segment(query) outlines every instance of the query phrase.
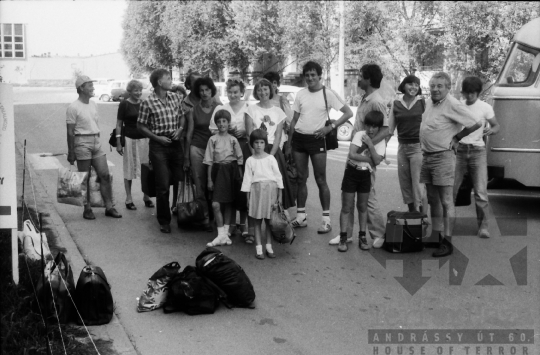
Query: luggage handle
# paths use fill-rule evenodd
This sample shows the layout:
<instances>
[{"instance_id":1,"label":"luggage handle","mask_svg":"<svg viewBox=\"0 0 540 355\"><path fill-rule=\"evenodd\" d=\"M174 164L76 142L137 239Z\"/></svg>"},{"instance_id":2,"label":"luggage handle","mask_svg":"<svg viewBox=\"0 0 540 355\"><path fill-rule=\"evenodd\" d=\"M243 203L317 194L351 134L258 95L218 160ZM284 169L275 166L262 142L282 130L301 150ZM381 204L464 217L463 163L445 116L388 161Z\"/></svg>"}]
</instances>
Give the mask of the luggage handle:
<instances>
[{"instance_id":1,"label":"luggage handle","mask_svg":"<svg viewBox=\"0 0 540 355\"><path fill-rule=\"evenodd\" d=\"M88 265L83 268L83 271L87 274L99 276L102 280L102 281L106 283L109 288L112 288L108 282L100 273L96 272L91 269L91 265Z\"/></svg>"},{"instance_id":2,"label":"luggage handle","mask_svg":"<svg viewBox=\"0 0 540 355\"><path fill-rule=\"evenodd\" d=\"M422 241L420 240L423 238L418 238L414 237L409 228L407 221L405 219L405 223L403 227L404 234L408 237L416 242Z\"/></svg>"}]
</instances>

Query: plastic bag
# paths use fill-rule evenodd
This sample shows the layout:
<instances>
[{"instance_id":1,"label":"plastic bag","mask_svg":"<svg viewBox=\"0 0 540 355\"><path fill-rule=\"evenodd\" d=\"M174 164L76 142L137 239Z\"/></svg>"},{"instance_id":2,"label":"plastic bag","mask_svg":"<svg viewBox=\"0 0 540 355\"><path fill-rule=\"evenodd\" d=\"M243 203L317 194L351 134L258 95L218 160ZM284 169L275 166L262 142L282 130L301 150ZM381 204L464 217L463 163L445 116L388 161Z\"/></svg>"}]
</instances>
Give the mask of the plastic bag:
<instances>
[{"instance_id":1,"label":"plastic bag","mask_svg":"<svg viewBox=\"0 0 540 355\"><path fill-rule=\"evenodd\" d=\"M58 203L68 204L78 206L83 206L86 199L86 182L88 174L87 172L74 172L69 169L61 166L58 171L57 198Z\"/></svg>"},{"instance_id":2,"label":"plastic bag","mask_svg":"<svg viewBox=\"0 0 540 355\"><path fill-rule=\"evenodd\" d=\"M30 220L26 220L23 224L23 230L22 243L24 252L27 257L33 260L41 260L41 248L40 244L42 240L43 250L44 260L52 260L53 258L49 248L47 238L45 233L41 233L41 235L37 232Z\"/></svg>"},{"instance_id":3,"label":"plastic bag","mask_svg":"<svg viewBox=\"0 0 540 355\"><path fill-rule=\"evenodd\" d=\"M148 281L146 290L142 294L138 301L137 312L143 312L152 311L163 306L167 298L168 289L167 288L167 284L174 275L178 274L181 265L177 262L171 262L161 268L152 275Z\"/></svg>"},{"instance_id":4,"label":"plastic bag","mask_svg":"<svg viewBox=\"0 0 540 355\"><path fill-rule=\"evenodd\" d=\"M90 207L106 207L101 191L101 180L97 174L97 173L93 167L91 167L90 172L90 177L88 183L89 193ZM109 173L110 185L109 183L110 189L110 194L113 199L113 205L115 204L114 197L112 193L112 188L113 178L112 173Z\"/></svg>"}]
</instances>

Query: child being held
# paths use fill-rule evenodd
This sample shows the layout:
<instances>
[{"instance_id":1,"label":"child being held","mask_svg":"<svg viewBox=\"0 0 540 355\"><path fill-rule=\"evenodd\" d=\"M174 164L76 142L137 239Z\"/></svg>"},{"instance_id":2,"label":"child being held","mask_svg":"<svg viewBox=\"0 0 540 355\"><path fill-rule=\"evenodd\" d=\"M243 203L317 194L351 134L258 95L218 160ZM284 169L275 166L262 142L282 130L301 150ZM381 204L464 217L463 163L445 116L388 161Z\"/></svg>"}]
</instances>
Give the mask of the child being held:
<instances>
[{"instance_id":1,"label":"child being held","mask_svg":"<svg viewBox=\"0 0 540 355\"><path fill-rule=\"evenodd\" d=\"M231 221L232 203L235 201L237 193L235 186L237 186L236 181L240 181L242 175L240 167L243 163L243 154L239 143L237 139L228 133L231 118L231 114L225 110L220 110L215 113L214 120L218 128L218 134L211 136L208 142L203 163L208 165L208 190L212 192L212 206L218 231L217 237L206 246L232 245L232 242L228 235L229 226L224 224L224 221Z\"/></svg>"},{"instance_id":2,"label":"child being held","mask_svg":"<svg viewBox=\"0 0 540 355\"><path fill-rule=\"evenodd\" d=\"M272 248L272 240L270 228L270 220L272 211L281 200L282 196L280 189L284 188L282 176L280 172L276 158L272 155L265 152L265 146L268 144L267 133L260 129L255 129L250 135L250 146L254 149L254 154L247 159L241 191L248 193L248 216L254 219L255 223L256 259L264 259L262 244L262 233L261 228L263 219L266 223L266 255L270 258L276 258Z\"/></svg>"},{"instance_id":3,"label":"child being held","mask_svg":"<svg viewBox=\"0 0 540 355\"><path fill-rule=\"evenodd\" d=\"M337 249L341 252L347 251L347 229L349 214L354 207L354 198L356 193L358 197L357 206L358 210L360 230L359 235L359 247L363 250L368 250L370 247L366 238L367 212L367 204L371 186L371 175L375 166L379 165L382 160L385 153L386 143L384 140L373 146L371 139L376 136L383 124L384 120L384 113L377 111L371 111L365 116L364 123L366 130L357 132L354 137L350 145L349 153L346 167L341 187L342 191L342 207L340 215L340 241Z\"/></svg>"}]
</instances>

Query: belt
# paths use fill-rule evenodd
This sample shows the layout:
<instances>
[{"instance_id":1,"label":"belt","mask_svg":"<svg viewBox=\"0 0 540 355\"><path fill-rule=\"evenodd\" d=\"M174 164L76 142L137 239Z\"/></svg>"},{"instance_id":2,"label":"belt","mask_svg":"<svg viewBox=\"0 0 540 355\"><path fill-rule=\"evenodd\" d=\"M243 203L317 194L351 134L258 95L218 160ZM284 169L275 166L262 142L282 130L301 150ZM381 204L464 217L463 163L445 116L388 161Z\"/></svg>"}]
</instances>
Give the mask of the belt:
<instances>
[{"instance_id":1,"label":"belt","mask_svg":"<svg viewBox=\"0 0 540 355\"><path fill-rule=\"evenodd\" d=\"M347 165L357 170L362 171L367 171L370 170L366 167L362 167L358 166L348 163L347 164Z\"/></svg>"},{"instance_id":2,"label":"belt","mask_svg":"<svg viewBox=\"0 0 540 355\"><path fill-rule=\"evenodd\" d=\"M472 144L468 144L462 143L460 141L459 145L461 146L468 147L474 147L483 148L486 146L480 146Z\"/></svg>"},{"instance_id":3,"label":"belt","mask_svg":"<svg viewBox=\"0 0 540 355\"><path fill-rule=\"evenodd\" d=\"M446 152L451 150L441 150L443 151L429 152L423 152L423 155L432 155L441 153Z\"/></svg>"},{"instance_id":4,"label":"belt","mask_svg":"<svg viewBox=\"0 0 540 355\"><path fill-rule=\"evenodd\" d=\"M96 136L100 137L100 133L95 133L97 134L75 134L75 136Z\"/></svg>"}]
</instances>

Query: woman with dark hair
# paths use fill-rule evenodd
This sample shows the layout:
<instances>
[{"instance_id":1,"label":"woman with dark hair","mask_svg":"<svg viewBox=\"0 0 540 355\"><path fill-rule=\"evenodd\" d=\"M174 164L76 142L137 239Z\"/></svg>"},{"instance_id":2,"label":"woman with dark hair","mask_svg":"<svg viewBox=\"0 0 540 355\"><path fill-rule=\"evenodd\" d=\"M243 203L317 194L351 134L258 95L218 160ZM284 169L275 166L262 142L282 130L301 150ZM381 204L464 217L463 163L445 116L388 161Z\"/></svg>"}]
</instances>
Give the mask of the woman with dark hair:
<instances>
[{"instance_id":1,"label":"woman with dark hair","mask_svg":"<svg viewBox=\"0 0 540 355\"><path fill-rule=\"evenodd\" d=\"M398 134L398 154L397 158L398 170L398 176L403 199L404 203L408 205L409 211L416 211L427 212L427 197L424 184L420 182L420 172L422 164L422 151L420 145L419 135L422 119L422 115L425 109L425 101L421 96L420 79L413 75L408 75L401 83L397 89L404 95L402 97L394 101L389 116L389 131L392 135L397 127Z\"/></svg>"},{"instance_id":2,"label":"woman with dark hair","mask_svg":"<svg viewBox=\"0 0 540 355\"><path fill-rule=\"evenodd\" d=\"M279 107L283 111L284 111L287 117L283 125L283 130L282 137L280 145L280 149L284 150L283 149L285 143L288 139L287 133L289 129L290 122L292 121L293 116L293 112L287 99L283 96L279 94L280 80L280 76L276 71L271 71L264 74L263 78L268 80L272 85L274 91L274 95L271 102L275 107Z\"/></svg>"},{"instance_id":3,"label":"woman with dark hair","mask_svg":"<svg viewBox=\"0 0 540 355\"><path fill-rule=\"evenodd\" d=\"M279 108L274 106L271 101L274 96L274 89L271 83L265 79L261 79L255 86L253 93L254 98L261 101L248 107L245 117L247 134L250 135L253 130L257 129L261 129L267 132L268 136L268 143L265 147L265 151L276 158L283 180L284 188L282 192L282 203L285 210L296 205L291 186L287 174L285 158L280 148L283 130L283 124L287 115ZM253 153L253 147L249 148Z\"/></svg>"},{"instance_id":4,"label":"woman with dark hair","mask_svg":"<svg viewBox=\"0 0 540 355\"><path fill-rule=\"evenodd\" d=\"M207 189L207 168L203 162L208 141L212 135L209 127L211 119L215 109L218 105L213 98L216 94L217 90L212 79L208 77L203 77L196 80L189 95L184 102L193 94L197 98L198 102L186 115L187 132L186 137L184 155L184 170L190 169L195 183L197 198L203 207L205 218L203 221L203 228L208 231L212 231L209 217Z\"/></svg>"}]
</instances>

